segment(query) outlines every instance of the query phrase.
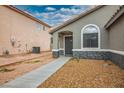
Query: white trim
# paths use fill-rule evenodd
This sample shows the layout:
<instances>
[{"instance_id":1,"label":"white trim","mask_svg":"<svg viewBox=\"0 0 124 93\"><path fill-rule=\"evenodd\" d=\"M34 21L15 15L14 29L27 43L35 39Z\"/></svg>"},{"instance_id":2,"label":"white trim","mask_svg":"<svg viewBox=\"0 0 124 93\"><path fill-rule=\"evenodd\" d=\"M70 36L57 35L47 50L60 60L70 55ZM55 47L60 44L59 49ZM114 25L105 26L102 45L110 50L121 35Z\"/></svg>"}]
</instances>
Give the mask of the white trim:
<instances>
[{"instance_id":1,"label":"white trim","mask_svg":"<svg viewBox=\"0 0 124 93\"><path fill-rule=\"evenodd\" d=\"M121 51L109 49L72 49L72 51L101 51L110 52L122 55L124 55L124 51ZM52 49L52 51L54 51L58 52L60 50L65 50L63 49Z\"/></svg>"},{"instance_id":2,"label":"white trim","mask_svg":"<svg viewBox=\"0 0 124 93\"><path fill-rule=\"evenodd\" d=\"M87 48L83 48L85 49L74 49L71 51L108 51L110 49L99 49L95 48L97 49Z\"/></svg>"},{"instance_id":3,"label":"white trim","mask_svg":"<svg viewBox=\"0 0 124 93\"><path fill-rule=\"evenodd\" d=\"M61 50L65 50L62 48L58 49Z\"/></svg>"},{"instance_id":4,"label":"white trim","mask_svg":"<svg viewBox=\"0 0 124 93\"><path fill-rule=\"evenodd\" d=\"M56 52L60 50L58 49L52 49L52 51L56 51Z\"/></svg>"},{"instance_id":5,"label":"white trim","mask_svg":"<svg viewBox=\"0 0 124 93\"><path fill-rule=\"evenodd\" d=\"M124 55L124 51L113 50L109 50L109 52L116 53L117 54Z\"/></svg>"},{"instance_id":6,"label":"white trim","mask_svg":"<svg viewBox=\"0 0 124 93\"><path fill-rule=\"evenodd\" d=\"M101 41L100 43L101 37L100 30L98 26L94 24L89 24L85 26L81 29L81 49L85 49L83 46L83 32L85 28L89 26L93 26L97 28L98 32L98 48L85 48L88 49L100 49L101 47Z\"/></svg>"},{"instance_id":7,"label":"white trim","mask_svg":"<svg viewBox=\"0 0 124 93\"><path fill-rule=\"evenodd\" d=\"M58 49L52 49L52 51L56 51L65 50L62 48Z\"/></svg>"},{"instance_id":8,"label":"white trim","mask_svg":"<svg viewBox=\"0 0 124 93\"><path fill-rule=\"evenodd\" d=\"M64 50L64 56L65 54L65 37L69 37L73 35L64 35L63 38L64 36L63 40L63 44ZM73 40L73 37L72 38ZM72 46L73 46L73 45L72 44Z\"/></svg>"},{"instance_id":9,"label":"white trim","mask_svg":"<svg viewBox=\"0 0 124 93\"><path fill-rule=\"evenodd\" d=\"M109 49L72 49L72 51L101 51L110 52L122 55L124 55L124 51L121 51Z\"/></svg>"}]
</instances>

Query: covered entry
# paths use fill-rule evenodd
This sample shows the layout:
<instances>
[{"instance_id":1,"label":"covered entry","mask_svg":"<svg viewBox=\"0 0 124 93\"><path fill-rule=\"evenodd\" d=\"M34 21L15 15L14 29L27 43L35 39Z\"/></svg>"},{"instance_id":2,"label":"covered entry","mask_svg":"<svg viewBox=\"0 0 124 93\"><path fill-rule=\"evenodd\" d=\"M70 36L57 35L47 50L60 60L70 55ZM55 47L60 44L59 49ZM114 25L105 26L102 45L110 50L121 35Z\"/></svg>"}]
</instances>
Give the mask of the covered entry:
<instances>
[{"instance_id":1,"label":"covered entry","mask_svg":"<svg viewBox=\"0 0 124 93\"><path fill-rule=\"evenodd\" d=\"M59 48L61 52L63 51L64 52L60 54L62 54L66 56L72 56L73 51L72 53L73 45L73 33L69 31L62 31L64 32L60 32L59 35Z\"/></svg>"},{"instance_id":2,"label":"covered entry","mask_svg":"<svg viewBox=\"0 0 124 93\"><path fill-rule=\"evenodd\" d=\"M72 48L73 44L72 40L73 42L72 38L73 40L72 36L65 36L65 40L64 43L65 41L65 46L64 51L65 49L65 55L72 55L72 51L73 47Z\"/></svg>"}]
</instances>

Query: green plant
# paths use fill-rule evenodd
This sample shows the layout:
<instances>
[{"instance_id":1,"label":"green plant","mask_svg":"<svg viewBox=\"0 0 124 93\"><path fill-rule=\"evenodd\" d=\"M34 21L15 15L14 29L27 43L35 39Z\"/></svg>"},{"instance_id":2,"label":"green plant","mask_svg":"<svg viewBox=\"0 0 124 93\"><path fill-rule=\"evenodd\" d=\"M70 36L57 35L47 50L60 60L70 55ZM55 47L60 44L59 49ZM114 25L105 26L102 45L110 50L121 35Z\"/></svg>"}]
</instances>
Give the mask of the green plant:
<instances>
[{"instance_id":1,"label":"green plant","mask_svg":"<svg viewBox=\"0 0 124 93\"><path fill-rule=\"evenodd\" d=\"M9 51L7 49L5 52L6 55L9 55Z\"/></svg>"},{"instance_id":2,"label":"green plant","mask_svg":"<svg viewBox=\"0 0 124 93\"><path fill-rule=\"evenodd\" d=\"M3 51L3 55L7 56L8 54L9 56L9 52L10 51L7 50Z\"/></svg>"},{"instance_id":3,"label":"green plant","mask_svg":"<svg viewBox=\"0 0 124 93\"><path fill-rule=\"evenodd\" d=\"M16 69L10 69L3 67L1 67L0 70L0 72L9 72L14 70Z\"/></svg>"},{"instance_id":4,"label":"green plant","mask_svg":"<svg viewBox=\"0 0 124 93\"><path fill-rule=\"evenodd\" d=\"M34 61L29 61L25 63L36 63L40 62L40 60L36 60Z\"/></svg>"},{"instance_id":5,"label":"green plant","mask_svg":"<svg viewBox=\"0 0 124 93\"><path fill-rule=\"evenodd\" d=\"M70 60L76 60L78 63L80 60L80 58L78 57L74 57Z\"/></svg>"},{"instance_id":6,"label":"green plant","mask_svg":"<svg viewBox=\"0 0 124 93\"><path fill-rule=\"evenodd\" d=\"M35 63L40 62L40 60L36 60L34 61Z\"/></svg>"}]
</instances>

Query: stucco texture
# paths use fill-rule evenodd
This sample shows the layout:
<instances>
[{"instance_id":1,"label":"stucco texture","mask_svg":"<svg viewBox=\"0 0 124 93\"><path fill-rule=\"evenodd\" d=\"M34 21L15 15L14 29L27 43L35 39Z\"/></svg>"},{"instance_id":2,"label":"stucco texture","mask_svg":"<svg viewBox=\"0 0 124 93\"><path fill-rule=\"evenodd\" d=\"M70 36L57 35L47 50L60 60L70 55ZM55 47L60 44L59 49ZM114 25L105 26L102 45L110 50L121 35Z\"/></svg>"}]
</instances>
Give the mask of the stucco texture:
<instances>
[{"instance_id":1,"label":"stucco texture","mask_svg":"<svg viewBox=\"0 0 124 93\"><path fill-rule=\"evenodd\" d=\"M109 34L109 48L115 50L124 51L124 15L121 16L112 24L108 30Z\"/></svg>"},{"instance_id":2,"label":"stucco texture","mask_svg":"<svg viewBox=\"0 0 124 93\"><path fill-rule=\"evenodd\" d=\"M41 27L44 25L40 24L37 22L27 17L12 10L4 6L0 6L0 54L1 56L4 50L8 50L10 54L15 54L24 53L30 50L31 51L33 46L40 47L41 49L41 51L46 51L50 50L50 39L51 37L48 31L39 30L37 27L37 25L41 25ZM12 45L10 41L11 41L11 38L14 38L15 40L15 44L13 47Z\"/></svg>"},{"instance_id":3,"label":"stucco texture","mask_svg":"<svg viewBox=\"0 0 124 93\"><path fill-rule=\"evenodd\" d=\"M81 29L85 26L89 24L93 24L97 25L100 29L100 35L101 33L100 37L101 37L100 45L102 49L107 49L108 47L108 33L104 28L104 26L112 16L117 10L119 7L120 6L112 5L110 6L104 6L97 10L89 14L74 22L60 29L53 33L53 49L58 49L58 33L64 31L69 31L73 32L73 49L81 49Z\"/></svg>"}]
</instances>

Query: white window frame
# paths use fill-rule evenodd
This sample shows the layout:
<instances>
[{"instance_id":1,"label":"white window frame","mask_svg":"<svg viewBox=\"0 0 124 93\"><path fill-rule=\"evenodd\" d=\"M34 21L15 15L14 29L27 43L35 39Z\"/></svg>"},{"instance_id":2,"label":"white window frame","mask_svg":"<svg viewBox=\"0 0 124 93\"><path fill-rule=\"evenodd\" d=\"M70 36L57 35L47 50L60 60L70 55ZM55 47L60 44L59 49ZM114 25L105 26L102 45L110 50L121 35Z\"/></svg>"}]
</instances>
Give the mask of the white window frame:
<instances>
[{"instance_id":1,"label":"white window frame","mask_svg":"<svg viewBox=\"0 0 124 93\"><path fill-rule=\"evenodd\" d=\"M100 38L101 34L100 36L100 30L98 26L94 24L89 24L85 26L81 29L81 49L90 49L92 50L93 49L101 49L101 45L100 47L101 43L100 45L101 36ZM87 47L87 48L86 47L84 48L83 45L83 33L85 29L86 28L90 26L93 26L97 29L98 33L98 47L96 48L91 48Z\"/></svg>"}]
</instances>

